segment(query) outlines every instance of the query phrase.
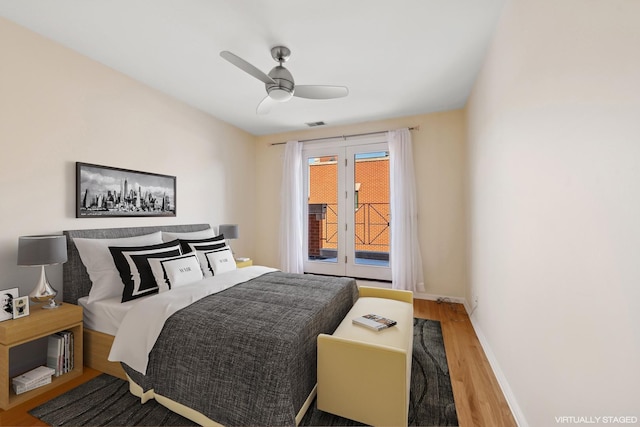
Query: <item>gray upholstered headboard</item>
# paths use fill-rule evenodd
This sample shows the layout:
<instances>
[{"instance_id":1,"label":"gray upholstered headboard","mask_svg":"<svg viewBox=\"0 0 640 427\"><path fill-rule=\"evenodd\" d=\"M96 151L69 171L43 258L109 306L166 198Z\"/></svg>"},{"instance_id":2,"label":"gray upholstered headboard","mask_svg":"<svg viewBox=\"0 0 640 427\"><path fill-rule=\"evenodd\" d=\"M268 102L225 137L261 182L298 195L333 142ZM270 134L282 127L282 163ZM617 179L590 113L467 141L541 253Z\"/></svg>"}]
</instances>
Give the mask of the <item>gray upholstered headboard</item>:
<instances>
[{"instance_id":1,"label":"gray upholstered headboard","mask_svg":"<svg viewBox=\"0 0 640 427\"><path fill-rule=\"evenodd\" d=\"M77 248L73 242L73 238L118 238L138 236L153 233L158 231L179 232L187 232L204 230L211 226L208 224L188 224L184 225L174 225L120 228L90 229L82 230L66 230L62 232L67 238L67 244L68 260L63 266L63 301L70 303L77 304L78 299L89 294L91 287L91 282L85 267L81 260Z\"/></svg>"}]
</instances>

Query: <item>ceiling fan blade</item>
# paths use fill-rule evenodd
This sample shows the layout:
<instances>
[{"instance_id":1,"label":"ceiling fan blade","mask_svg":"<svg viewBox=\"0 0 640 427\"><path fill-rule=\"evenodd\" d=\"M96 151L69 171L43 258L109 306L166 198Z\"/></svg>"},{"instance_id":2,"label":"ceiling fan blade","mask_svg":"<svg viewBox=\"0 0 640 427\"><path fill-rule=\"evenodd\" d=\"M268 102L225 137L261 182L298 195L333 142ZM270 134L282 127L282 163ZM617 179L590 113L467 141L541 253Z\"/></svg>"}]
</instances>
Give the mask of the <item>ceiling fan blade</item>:
<instances>
[{"instance_id":1,"label":"ceiling fan blade","mask_svg":"<svg viewBox=\"0 0 640 427\"><path fill-rule=\"evenodd\" d=\"M256 114L261 115L265 115L269 113L275 105L279 103L268 96L266 96L258 105L256 109Z\"/></svg>"},{"instance_id":2,"label":"ceiling fan blade","mask_svg":"<svg viewBox=\"0 0 640 427\"><path fill-rule=\"evenodd\" d=\"M266 74L248 62L228 51L221 51L220 56L247 73L267 84L275 84L275 81Z\"/></svg>"},{"instance_id":3,"label":"ceiling fan blade","mask_svg":"<svg viewBox=\"0 0 640 427\"><path fill-rule=\"evenodd\" d=\"M311 99L330 99L343 97L347 96L349 92L347 87L341 86L310 85L296 85L295 87L293 96Z\"/></svg>"}]
</instances>

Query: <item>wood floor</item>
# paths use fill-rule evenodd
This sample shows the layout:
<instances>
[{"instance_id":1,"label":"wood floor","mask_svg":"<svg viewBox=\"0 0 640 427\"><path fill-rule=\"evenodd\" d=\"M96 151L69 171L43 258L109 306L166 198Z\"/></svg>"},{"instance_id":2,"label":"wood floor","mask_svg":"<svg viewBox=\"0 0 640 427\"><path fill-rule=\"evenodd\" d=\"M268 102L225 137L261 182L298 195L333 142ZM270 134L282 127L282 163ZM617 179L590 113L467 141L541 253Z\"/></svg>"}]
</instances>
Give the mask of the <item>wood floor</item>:
<instances>
[{"instance_id":1,"label":"wood floor","mask_svg":"<svg viewBox=\"0 0 640 427\"><path fill-rule=\"evenodd\" d=\"M459 423L461 427L474 426L517 426L514 419L477 338L464 308L461 304L440 303L424 300L414 300L414 313L415 317L437 320L441 322ZM44 426L48 425L27 414L29 410L54 397L91 379L100 374L98 371L85 367L83 375L74 380L7 411L0 411L0 426Z\"/></svg>"},{"instance_id":2,"label":"wood floor","mask_svg":"<svg viewBox=\"0 0 640 427\"><path fill-rule=\"evenodd\" d=\"M441 325L459 424L461 427L476 426L517 426L503 394L476 335L469 318L462 304L441 303L415 299L414 304L414 317L430 319L440 321Z\"/></svg>"}]
</instances>

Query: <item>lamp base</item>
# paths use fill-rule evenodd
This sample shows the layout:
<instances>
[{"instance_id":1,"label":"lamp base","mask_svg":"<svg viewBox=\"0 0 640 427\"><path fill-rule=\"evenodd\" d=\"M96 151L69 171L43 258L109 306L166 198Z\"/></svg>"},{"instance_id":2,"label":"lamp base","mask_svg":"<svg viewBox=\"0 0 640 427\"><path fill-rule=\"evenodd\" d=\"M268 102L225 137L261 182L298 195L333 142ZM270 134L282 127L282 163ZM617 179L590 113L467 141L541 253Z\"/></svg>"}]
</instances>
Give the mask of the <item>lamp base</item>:
<instances>
[{"instance_id":1,"label":"lamp base","mask_svg":"<svg viewBox=\"0 0 640 427\"><path fill-rule=\"evenodd\" d=\"M58 308L63 304L58 302L57 303L54 299L50 299L48 304L45 304L41 307L44 309L54 309Z\"/></svg>"},{"instance_id":2,"label":"lamp base","mask_svg":"<svg viewBox=\"0 0 640 427\"><path fill-rule=\"evenodd\" d=\"M34 290L30 294L30 300L35 303L49 303L42 306L42 308L46 308L50 309L59 307L61 304L57 303L54 299L57 294L57 290L56 290L51 286L46 277L45 271L45 267L41 265L41 272L39 280Z\"/></svg>"}]
</instances>

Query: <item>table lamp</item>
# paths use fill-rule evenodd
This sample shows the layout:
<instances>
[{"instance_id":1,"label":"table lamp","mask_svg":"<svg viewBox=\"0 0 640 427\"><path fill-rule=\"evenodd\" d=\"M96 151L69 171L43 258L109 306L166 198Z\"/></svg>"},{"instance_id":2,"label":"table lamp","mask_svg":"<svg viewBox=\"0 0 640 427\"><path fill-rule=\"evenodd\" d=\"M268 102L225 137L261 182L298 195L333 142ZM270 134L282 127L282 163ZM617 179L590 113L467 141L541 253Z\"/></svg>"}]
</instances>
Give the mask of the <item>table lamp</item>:
<instances>
[{"instance_id":1,"label":"table lamp","mask_svg":"<svg viewBox=\"0 0 640 427\"><path fill-rule=\"evenodd\" d=\"M47 278L45 272L45 266L63 263L67 261L67 244L65 235L42 235L38 236L23 236L19 237L18 253L18 260L17 264L21 266L41 266L40 278L35 288L29 295L32 302L39 303L49 302L41 308L53 309L61 306L54 299L58 292L52 287Z\"/></svg>"},{"instance_id":2,"label":"table lamp","mask_svg":"<svg viewBox=\"0 0 640 427\"><path fill-rule=\"evenodd\" d=\"M233 239L237 239L239 236L239 226L236 224L222 224L220 225L219 226L219 233L224 235L224 236L226 240ZM226 244L230 246L228 242Z\"/></svg>"}]
</instances>

